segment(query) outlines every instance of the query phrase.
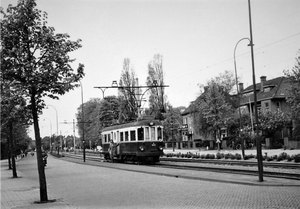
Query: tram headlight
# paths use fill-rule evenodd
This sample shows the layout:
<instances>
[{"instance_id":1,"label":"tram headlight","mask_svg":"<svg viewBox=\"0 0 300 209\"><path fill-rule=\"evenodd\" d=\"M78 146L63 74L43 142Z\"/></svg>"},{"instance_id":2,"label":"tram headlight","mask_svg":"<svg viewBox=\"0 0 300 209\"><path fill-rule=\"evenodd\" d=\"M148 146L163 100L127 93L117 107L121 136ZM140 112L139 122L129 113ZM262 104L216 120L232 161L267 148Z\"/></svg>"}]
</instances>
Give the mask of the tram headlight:
<instances>
[{"instance_id":1,"label":"tram headlight","mask_svg":"<svg viewBox=\"0 0 300 209\"><path fill-rule=\"evenodd\" d=\"M143 146L141 146L139 147L140 151L144 151L145 149L145 147Z\"/></svg>"},{"instance_id":2,"label":"tram headlight","mask_svg":"<svg viewBox=\"0 0 300 209\"><path fill-rule=\"evenodd\" d=\"M161 146L159 146L159 150L161 150L162 152L163 148L162 146Z\"/></svg>"}]
</instances>

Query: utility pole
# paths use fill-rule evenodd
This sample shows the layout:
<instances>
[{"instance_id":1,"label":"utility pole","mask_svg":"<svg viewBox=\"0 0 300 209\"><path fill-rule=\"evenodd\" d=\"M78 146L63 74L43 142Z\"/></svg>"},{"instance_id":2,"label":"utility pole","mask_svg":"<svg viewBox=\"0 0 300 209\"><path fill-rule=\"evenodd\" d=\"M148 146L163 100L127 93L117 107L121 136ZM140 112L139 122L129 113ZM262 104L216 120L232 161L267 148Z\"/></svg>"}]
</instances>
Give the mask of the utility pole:
<instances>
[{"instance_id":1,"label":"utility pole","mask_svg":"<svg viewBox=\"0 0 300 209\"><path fill-rule=\"evenodd\" d=\"M253 82L254 103L255 113L256 131L256 141L257 153L258 169L259 177L259 181L263 182L263 171L262 156L261 143L259 135L258 124L258 117L257 98L256 88L255 73L254 60L253 43L252 28L251 15L251 11L250 0L248 0L249 13L249 17L250 35L250 40L251 52L252 64Z\"/></svg>"}]
</instances>

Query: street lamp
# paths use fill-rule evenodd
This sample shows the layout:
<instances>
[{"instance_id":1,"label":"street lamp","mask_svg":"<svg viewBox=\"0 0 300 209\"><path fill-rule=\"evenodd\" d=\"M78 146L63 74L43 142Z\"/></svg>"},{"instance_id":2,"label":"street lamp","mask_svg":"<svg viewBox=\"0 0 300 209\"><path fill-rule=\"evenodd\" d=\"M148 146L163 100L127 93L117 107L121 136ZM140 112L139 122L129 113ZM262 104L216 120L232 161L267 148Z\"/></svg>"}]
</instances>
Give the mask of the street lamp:
<instances>
[{"instance_id":1,"label":"street lamp","mask_svg":"<svg viewBox=\"0 0 300 209\"><path fill-rule=\"evenodd\" d=\"M85 127L84 116L83 101L83 87L81 81L79 80L81 88L81 101L82 105L81 103L82 113L82 118L81 123L83 124L82 135L83 151L83 160L85 163L85 157L86 159L85 152L85 141L84 137Z\"/></svg>"},{"instance_id":2,"label":"street lamp","mask_svg":"<svg viewBox=\"0 0 300 209\"><path fill-rule=\"evenodd\" d=\"M250 35L251 56L252 60L252 65L253 83L254 102L255 111L256 129L256 137L257 153L258 169L259 177L259 181L263 181L263 170L262 157L261 142L259 137L258 122L258 117L257 98L256 89L255 72L254 61L253 42L252 30L251 11L250 0L248 0L249 16Z\"/></svg>"},{"instance_id":3,"label":"street lamp","mask_svg":"<svg viewBox=\"0 0 300 209\"><path fill-rule=\"evenodd\" d=\"M239 43L244 40L248 40L251 44L251 40L248 38L243 38L239 40L235 46L234 51L234 64L235 72L236 86L238 99L239 111L239 136L241 140L241 144L242 152L243 159L245 159L244 143L244 139L242 138L240 133L241 131L242 126L241 125L241 116L240 99L240 92L238 88L238 83L237 72L236 63L236 59L235 52L236 54L236 49ZM250 46L249 44L248 46Z\"/></svg>"}]
</instances>

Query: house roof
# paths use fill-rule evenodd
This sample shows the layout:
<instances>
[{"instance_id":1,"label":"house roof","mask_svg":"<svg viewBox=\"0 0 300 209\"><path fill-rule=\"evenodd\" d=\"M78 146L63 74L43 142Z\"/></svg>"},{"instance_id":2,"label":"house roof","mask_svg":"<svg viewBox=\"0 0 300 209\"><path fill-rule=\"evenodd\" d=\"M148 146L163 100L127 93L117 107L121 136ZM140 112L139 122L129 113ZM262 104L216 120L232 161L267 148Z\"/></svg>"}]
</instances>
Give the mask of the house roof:
<instances>
[{"instance_id":1,"label":"house roof","mask_svg":"<svg viewBox=\"0 0 300 209\"><path fill-rule=\"evenodd\" d=\"M265 81L264 81L263 85L264 91L261 90L261 83L257 83L255 86L257 94L257 101L261 101L271 99L284 99L288 95L288 91L290 87L290 85L286 82L288 78L284 77L278 77L273 79ZM251 85L242 91L242 95L241 99L240 104L243 105L254 102L253 85Z\"/></svg>"}]
</instances>

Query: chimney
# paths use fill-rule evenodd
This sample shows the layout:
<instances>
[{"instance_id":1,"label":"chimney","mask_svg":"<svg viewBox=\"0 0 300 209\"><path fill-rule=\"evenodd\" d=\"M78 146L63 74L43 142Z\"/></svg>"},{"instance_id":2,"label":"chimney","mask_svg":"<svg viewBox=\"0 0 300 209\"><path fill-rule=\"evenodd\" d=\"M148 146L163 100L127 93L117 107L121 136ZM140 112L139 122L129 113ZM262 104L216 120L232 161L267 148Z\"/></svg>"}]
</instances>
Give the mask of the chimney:
<instances>
[{"instance_id":1,"label":"chimney","mask_svg":"<svg viewBox=\"0 0 300 209\"><path fill-rule=\"evenodd\" d=\"M264 84L266 81L266 76L262 76L260 77L261 81L261 87L260 88L262 92L263 90Z\"/></svg>"},{"instance_id":2,"label":"chimney","mask_svg":"<svg viewBox=\"0 0 300 209\"><path fill-rule=\"evenodd\" d=\"M239 83L239 93L243 92L244 89L243 84L244 83Z\"/></svg>"}]
</instances>

